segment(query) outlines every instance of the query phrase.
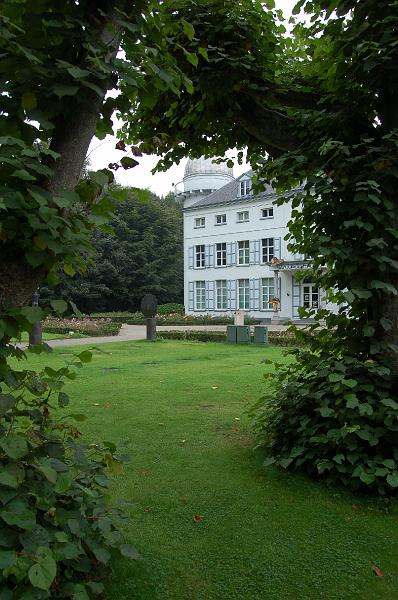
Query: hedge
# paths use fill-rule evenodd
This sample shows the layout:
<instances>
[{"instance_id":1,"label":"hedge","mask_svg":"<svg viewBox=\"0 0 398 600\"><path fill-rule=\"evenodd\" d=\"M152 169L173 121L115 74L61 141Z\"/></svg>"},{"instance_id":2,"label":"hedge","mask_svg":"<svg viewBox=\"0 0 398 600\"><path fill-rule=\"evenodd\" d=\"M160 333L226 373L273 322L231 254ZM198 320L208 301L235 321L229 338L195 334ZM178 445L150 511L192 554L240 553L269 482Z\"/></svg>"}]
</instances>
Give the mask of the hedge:
<instances>
[{"instance_id":1,"label":"hedge","mask_svg":"<svg viewBox=\"0 0 398 600\"><path fill-rule=\"evenodd\" d=\"M121 323L115 323L108 319L78 319L74 318L70 319L62 318L64 319L48 318L43 323L43 333L69 334L71 332L94 337L118 335L121 327Z\"/></svg>"},{"instance_id":2,"label":"hedge","mask_svg":"<svg viewBox=\"0 0 398 600\"><path fill-rule=\"evenodd\" d=\"M226 342L226 333L217 331L162 331L158 333L158 338L164 339L183 340L210 342ZM287 347L295 346L295 347L305 345L302 341L296 339L292 333L275 331L269 331L268 334L269 344Z\"/></svg>"},{"instance_id":3,"label":"hedge","mask_svg":"<svg viewBox=\"0 0 398 600\"><path fill-rule=\"evenodd\" d=\"M233 324L234 322L233 317L218 316L220 317L202 316L184 316L177 312L176 313L162 314L158 313L157 318L157 324L160 325L214 325L224 325ZM146 319L141 312L130 313L126 312L122 312L118 313L94 313L87 318L93 318L104 317L109 318L114 322L119 323L123 323L131 325L143 325L146 323ZM245 324L259 324L259 320L247 317L245 320Z\"/></svg>"}]
</instances>

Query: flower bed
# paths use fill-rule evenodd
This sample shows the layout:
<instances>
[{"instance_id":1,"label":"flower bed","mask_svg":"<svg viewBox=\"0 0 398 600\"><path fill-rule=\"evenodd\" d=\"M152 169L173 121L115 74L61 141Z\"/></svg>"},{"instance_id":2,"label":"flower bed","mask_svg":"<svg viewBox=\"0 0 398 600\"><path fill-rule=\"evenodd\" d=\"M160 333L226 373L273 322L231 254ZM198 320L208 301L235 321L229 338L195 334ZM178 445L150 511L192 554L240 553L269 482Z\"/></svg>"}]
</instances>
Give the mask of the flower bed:
<instances>
[{"instance_id":1,"label":"flower bed","mask_svg":"<svg viewBox=\"0 0 398 600\"><path fill-rule=\"evenodd\" d=\"M68 334L72 335L77 333L82 335L93 336L107 336L118 335L121 327L121 323L113 322L111 318L102 318L94 319L90 317L79 319L75 317L69 318L60 318L48 317L43 323L43 332L49 333Z\"/></svg>"},{"instance_id":2,"label":"flower bed","mask_svg":"<svg viewBox=\"0 0 398 600\"><path fill-rule=\"evenodd\" d=\"M178 313L160 314L157 315L157 325L222 325L233 324L234 321L232 317L221 316L217 317L209 316L201 316L185 315ZM141 312L130 313L126 312L115 313L97 313L90 316L90 318L105 317L110 318L113 322L134 325L143 325L146 323L146 319ZM258 319L249 318L245 317L245 324L258 324Z\"/></svg>"}]
</instances>

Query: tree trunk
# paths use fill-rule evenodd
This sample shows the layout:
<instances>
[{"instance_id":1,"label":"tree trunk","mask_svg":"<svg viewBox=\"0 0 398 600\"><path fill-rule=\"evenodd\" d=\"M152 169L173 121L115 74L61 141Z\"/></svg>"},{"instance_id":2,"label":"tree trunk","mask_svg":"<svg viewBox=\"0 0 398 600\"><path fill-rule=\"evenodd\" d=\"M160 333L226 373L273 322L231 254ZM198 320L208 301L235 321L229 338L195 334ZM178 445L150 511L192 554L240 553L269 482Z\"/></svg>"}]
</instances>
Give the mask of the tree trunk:
<instances>
[{"instance_id":1,"label":"tree trunk","mask_svg":"<svg viewBox=\"0 0 398 600\"><path fill-rule=\"evenodd\" d=\"M95 133L96 126L105 95L112 82L104 80L101 97L93 92L91 101L82 102L77 98L73 98L67 115L60 121L56 125L50 145L51 149L59 153L60 157L49 165L53 173L43 185L54 195L62 190L69 190L74 188L78 182L90 142ZM33 268L27 261L22 250L16 246L9 243L2 243L0 247L0 313L9 308L23 306L30 302L32 295L47 274L44 267ZM115 56L118 50L122 32L118 24L120 12L124 10L127 3L126 0L114 0L108 3L108 12L109 18L104 21L97 36L108 46L108 53L105 59L110 62Z\"/></svg>"}]
</instances>

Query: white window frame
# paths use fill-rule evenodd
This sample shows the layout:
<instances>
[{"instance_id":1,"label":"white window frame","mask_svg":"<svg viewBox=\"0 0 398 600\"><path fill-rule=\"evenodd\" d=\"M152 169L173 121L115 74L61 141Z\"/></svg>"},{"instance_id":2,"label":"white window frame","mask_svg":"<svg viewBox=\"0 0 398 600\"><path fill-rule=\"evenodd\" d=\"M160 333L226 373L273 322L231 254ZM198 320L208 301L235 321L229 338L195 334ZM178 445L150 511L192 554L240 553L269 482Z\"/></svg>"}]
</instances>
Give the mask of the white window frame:
<instances>
[{"instance_id":1,"label":"white window frame","mask_svg":"<svg viewBox=\"0 0 398 600\"><path fill-rule=\"evenodd\" d=\"M251 180L249 179L245 179L240 181L239 191L239 195L242 196L246 196L250 194L252 186L251 185Z\"/></svg>"},{"instance_id":2,"label":"white window frame","mask_svg":"<svg viewBox=\"0 0 398 600\"><path fill-rule=\"evenodd\" d=\"M237 212L237 221L238 223L247 222L249 221L249 211L247 210L243 210L245 211L241 211Z\"/></svg>"},{"instance_id":3,"label":"white window frame","mask_svg":"<svg viewBox=\"0 0 398 600\"><path fill-rule=\"evenodd\" d=\"M219 226L222 225L226 225L226 213L221 214L215 215L215 225Z\"/></svg>"},{"instance_id":4,"label":"white window frame","mask_svg":"<svg viewBox=\"0 0 398 600\"><path fill-rule=\"evenodd\" d=\"M201 228L205 228L205 217L196 217L194 221L194 228L196 229Z\"/></svg>"},{"instance_id":5,"label":"white window frame","mask_svg":"<svg viewBox=\"0 0 398 600\"><path fill-rule=\"evenodd\" d=\"M246 265L246 266L250 264L250 241L248 240L242 240L244 241L239 241L237 242L238 250L238 259L237 264L241 266Z\"/></svg>"},{"instance_id":6,"label":"white window frame","mask_svg":"<svg viewBox=\"0 0 398 600\"><path fill-rule=\"evenodd\" d=\"M216 301L215 305L217 310L227 310L227 280L216 280Z\"/></svg>"},{"instance_id":7,"label":"white window frame","mask_svg":"<svg viewBox=\"0 0 398 600\"><path fill-rule=\"evenodd\" d=\"M269 263L275 256L275 238L263 238L261 241L261 262L264 263Z\"/></svg>"},{"instance_id":8,"label":"white window frame","mask_svg":"<svg viewBox=\"0 0 398 600\"><path fill-rule=\"evenodd\" d=\"M275 297L275 282L273 276L268 278L261 278L261 310L272 310L271 299Z\"/></svg>"},{"instance_id":9,"label":"white window frame","mask_svg":"<svg viewBox=\"0 0 398 600\"><path fill-rule=\"evenodd\" d=\"M195 309L198 310L206 310L206 282L204 281L196 281L195 284Z\"/></svg>"},{"instance_id":10,"label":"white window frame","mask_svg":"<svg viewBox=\"0 0 398 600\"><path fill-rule=\"evenodd\" d=\"M261 219L270 219L274 218L274 208L272 207L266 207L261 209Z\"/></svg>"},{"instance_id":11,"label":"white window frame","mask_svg":"<svg viewBox=\"0 0 398 600\"><path fill-rule=\"evenodd\" d=\"M194 264L196 269L203 268L205 267L205 245L203 244L197 244L199 245L195 245L195 249Z\"/></svg>"},{"instance_id":12,"label":"white window frame","mask_svg":"<svg viewBox=\"0 0 398 600\"><path fill-rule=\"evenodd\" d=\"M242 310L250 310L250 283L249 279L238 279L238 308Z\"/></svg>"},{"instance_id":13,"label":"white window frame","mask_svg":"<svg viewBox=\"0 0 398 600\"><path fill-rule=\"evenodd\" d=\"M319 288L312 282L305 278L302 284L302 306L309 309L314 308L318 309L320 305L320 297Z\"/></svg>"},{"instance_id":14,"label":"white window frame","mask_svg":"<svg viewBox=\"0 0 398 600\"><path fill-rule=\"evenodd\" d=\"M227 266L227 246L226 242L219 242L221 243L216 243L216 266L218 267Z\"/></svg>"}]
</instances>

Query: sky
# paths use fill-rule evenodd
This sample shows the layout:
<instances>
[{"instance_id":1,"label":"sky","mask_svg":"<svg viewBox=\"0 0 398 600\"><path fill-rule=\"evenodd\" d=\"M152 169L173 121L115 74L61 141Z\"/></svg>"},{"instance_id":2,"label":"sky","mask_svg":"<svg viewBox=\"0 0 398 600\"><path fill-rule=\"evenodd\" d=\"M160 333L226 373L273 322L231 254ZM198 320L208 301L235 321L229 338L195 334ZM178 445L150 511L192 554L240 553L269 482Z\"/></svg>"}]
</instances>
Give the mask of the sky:
<instances>
[{"instance_id":1,"label":"sky","mask_svg":"<svg viewBox=\"0 0 398 600\"><path fill-rule=\"evenodd\" d=\"M179 165L175 165L167 171L154 174L150 173L157 163L158 156L147 155L138 158L139 164L132 169L126 170L120 169L115 173L116 181L121 184L133 187L145 188L149 189L160 196L165 196L169 192L173 190L173 185L180 183L182 180L186 161L181 161ZM124 153L115 149L115 145L117 141L116 137L107 135L104 140L93 139L89 149L88 156L90 163L90 169L95 170L107 167L110 162L117 162L123 157ZM297 0L275 0L276 7L282 9L286 18L290 17L292 8L296 4ZM236 178L251 167L246 163L239 165L235 162L234 173ZM233 157L233 150L229 153L229 157Z\"/></svg>"}]
</instances>

